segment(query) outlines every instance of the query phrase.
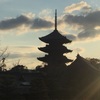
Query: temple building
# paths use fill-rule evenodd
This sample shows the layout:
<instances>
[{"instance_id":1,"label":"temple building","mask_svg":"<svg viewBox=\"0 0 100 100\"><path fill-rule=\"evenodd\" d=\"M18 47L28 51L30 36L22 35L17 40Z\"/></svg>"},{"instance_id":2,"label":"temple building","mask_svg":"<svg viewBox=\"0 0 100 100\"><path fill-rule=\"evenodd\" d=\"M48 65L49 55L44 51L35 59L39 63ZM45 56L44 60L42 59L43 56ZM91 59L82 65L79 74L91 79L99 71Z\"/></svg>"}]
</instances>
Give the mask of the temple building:
<instances>
[{"instance_id":1,"label":"temple building","mask_svg":"<svg viewBox=\"0 0 100 100\"><path fill-rule=\"evenodd\" d=\"M71 52L73 51L68 49L64 46L63 45L63 44L70 43L71 43L71 40L67 39L65 36L61 35L57 29L57 10L55 10L55 28L53 32L43 37L39 38L41 41L46 43L46 46L44 47L37 48L41 51L47 53L44 57L36 58L39 60L47 64L47 65L46 67L50 69L55 69L59 68L66 67L66 66L65 62L66 63L72 62L72 60L67 58L67 57L62 54Z\"/></svg>"}]
</instances>

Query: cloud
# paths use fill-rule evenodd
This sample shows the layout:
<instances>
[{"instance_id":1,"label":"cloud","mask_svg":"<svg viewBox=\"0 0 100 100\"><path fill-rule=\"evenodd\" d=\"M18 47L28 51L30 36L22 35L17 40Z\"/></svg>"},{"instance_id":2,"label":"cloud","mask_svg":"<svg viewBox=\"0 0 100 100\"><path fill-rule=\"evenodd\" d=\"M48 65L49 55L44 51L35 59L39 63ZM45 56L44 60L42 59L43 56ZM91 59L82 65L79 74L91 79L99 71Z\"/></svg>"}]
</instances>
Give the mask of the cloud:
<instances>
[{"instance_id":1,"label":"cloud","mask_svg":"<svg viewBox=\"0 0 100 100\"><path fill-rule=\"evenodd\" d=\"M80 39L92 39L97 37L100 36L100 28L99 30L100 24L100 11L98 10L96 11L92 11L85 15L78 15L68 14L64 16L64 22L69 25L74 27L78 26L77 29L77 31L79 31L77 35L77 38Z\"/></svg>"},{"instance_id":2,"label":"cloud","mask_svg":"<svg viewBox=\"0 0 100 100\"><path fill-rule=\"evenodd\" d=\"M90 5L88 5L85 1L81 1L81 2L74 4L71 5L65 8L64 12L68 13L72 13L74 11L83 9L87 10L85 9L90 9Z\"/></svg>"},{"instance_id":3,"label":"cloud","mask_svg":"<svg viewBox=\"0 0 100 100\"><path fill-rule=\"evenodd\" d=\"M53 25L54 24L50 21L45 19L39 18L35 18L37 17L32 16L32 14L25 14L21 15L15 18L11 18L3 20L0 21L0 31L3 31L17 29L18 27L19 30L23 32L24 30L24 33L26 28L27 30L25 31L33 29L40 29L51 28Z\"/></svg>"},{"instance_id":4,"label":"cloud","mask_svg":"<svg viewBox=\"0 0 100 100\"><path fill-rule=\"evenodd\" d=\"M22 64L28 66L28 68L32 68L37 66L38 63L38 65L42 63L36 59L38 58L36 57L41 57L39 56L43 57L44 55L44 53L40 52L42 51L39 51L37 47L32 45L28 46L30 45L27 45L23 46L10 46L10 48L8 50L9 54L10 53L6 61L7 67L11 68L11 67L13 63L16 64L17 64L19 60L21 65Z\"/></svg>"},{"instance_id":5,"label":"cloud","mask_svg":"<svg viewBox=\"0 0 100 100\"><path fill-rule=\"evenodd\" d=\"M32 27L30 28L34 29L38 29L51 28L53 25L53 23L49 21L39 18L37 18L33 20Z\"/></svg>"},{"instance_id":6,"label":"cloud","mask_svg":"<svg viewBox=\"0 0 100 100\"><path fill-rule=\"evenodd\" d=\"M0 22L0 30L7 30L19 27L24 24L28 25L30 20L29 18L23 15L20 16L15 18L8 19L1 21Z\"/></svg>"},{"instance_id":7,"label":"cloud","mask_svg":"<svg viewBox=\"0 0 100 100\"><path fill-rule=\"evenodd\" d=\"M67 37L69 39L75 41L77 40L77 36L70 34L68 34Z\"/></svg>"},{"instance_id":8,"label":"cloud","mask_svg":"<svg viewBox=\"0 0 100 100\"><path fill-rule=\"evenodd\" d=\"M85 15L71 15L73 14L65 15L64 17L64 21L69 24L73 25L77 25L84 26L82 27L86 29L89 28L93 28L97 26L100 26L100 11L95 11L91 12L84 16Z\"/></svg>"},{"instance_id":9,"label":"cloud","mask_svg":"<svg viewBox=\"0 0 100 100\"><path fill-rule=\"evenodd\" d=\"M89 30L85 30L79 33L78 36L79 39L84 39L82 40L87 39L92 39L97 37L100 36L100 31L98 31L94 29L87 29Z\"/></svg>"},{"instance_id":10,"label":"cloud","mask_svg":"<svg viewBox=\"0 0 100 100\"><path fill-rule=\"evenodd\" d=\"M51 14L52 14L52 10L50 9L44 9L37 15L41 18L45 18L52 19Z\"/></svg>"},{"instance_id":11,"label":"cloud","mask_svg":"<svg viewBox=\"0 0 100 100\"><path fill-rule=\"evenodd\" d=\"M28 45L24 46L10 46L9 50L9 54L10 53L8 58L11 59L15 59L19 58L23 59L30 58L30 59L40 57L38 56L42 56L45 54L40 52L42 51L39 51L37 47L35 46L31 46L33 45L27 46Z\"/></svg>"},{"instance_id":12,"label":"cloud","mask_svg":"<svg viewBox=\"0 0 100 100\"><path fill-rule=\"evenodd\" d=\"M20 45L22 46L16 45L11 45L12 48L33 48L35 46L31 45Z\"/></svg>"},{"instance_id":13,"label":"cloud","mask_svg":"<svg viewBox=\"0 0 100 100\"><path fill-rule=\"evenodd\" d=\"M14 67L11 65L19 64L17 63L27 66L29 68L33 69L34 68L38 65L42 63L40 62L35 58L39 57L41 56L39 55L44 56L40 54L42 53L39 53L33 52L27 53L26 53L15 52L11 53L7 59L6 63L8 68Z\"/></svg>"},{"instance_id":14,"label":"cloud","mask_svg":"<svg viewBox=\"0 0 100 100\"><path fill-rule=\"evenodd\" d=\"M77 53L81 53L85 51L84 48L76 48L72 50Z\"/></svg>"},{"instance_id":15,"label":"cloud","mask_svg":"<svg viewBox=\"0 0 100 100\"><path fill-rule=\"evenodd\" d=\"M99 30L100 32L100 10L92 10L90 5L85 2L86 1L81 1L81 2L74 4L71 5L65 8L65 11L70 13L68 13L63 15L59 17L58 18L58 25L59 29L66 31L67 31L67 33L73 32L73 34L67 34L67 37L70 39L75 41L80 40L86 40L96 38L100 35ZM52 14L50 9L43 9L38 15L38 17L34 14L33 13L23 14L19 16L14 18L10 18L3 20L0 21L0 32L2 31L7 32L11 30L13 30L13 32L18 33L28 32L34 30L42 30L46 29L46 30L50 29L54 26L54 22L52 20L51 14ZM76 10L80 13L73 13L73 11L77 11ZM87 12L85 13L83 15L83 12ZM91 9L91 11L88 10Z\"/></svg>"},{"instance_id":16,"label":"cloud","mask_svg":"<svg viewBox=\"0 0 100 100\"><path fill-rule=\"evenodd\" d=\"M40 52L36 52L24 53L18 52L14 52L9 55L9 59L18 59L18 58L22 59L31 58L31 59L36 58L41 56L41 57L45 54L43 54Z\"/></svg>"},{"instance_id":17,"label":"cloud","mask_svg":"<svg viewBox=\"0 0 100 100\"><path fill-rule=\"evenodd\" d=\"M22 57L22 54L20 53L12 53L9 55L9 59L13 59Z\"/></svg>"}]
</instances>

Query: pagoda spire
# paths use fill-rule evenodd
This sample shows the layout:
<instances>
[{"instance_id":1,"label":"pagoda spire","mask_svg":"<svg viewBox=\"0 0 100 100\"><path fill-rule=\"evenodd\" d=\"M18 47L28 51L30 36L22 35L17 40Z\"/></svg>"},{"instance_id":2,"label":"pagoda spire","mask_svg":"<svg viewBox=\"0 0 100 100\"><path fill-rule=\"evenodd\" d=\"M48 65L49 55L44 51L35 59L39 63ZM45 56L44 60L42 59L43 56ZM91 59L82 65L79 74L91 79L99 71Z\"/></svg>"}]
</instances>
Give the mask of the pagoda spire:
<instances>
[{"instance_id":1,"label":"pagoda spire","mask_svg":"<svg viewBox=\"0 0 100 100\"><path fill-rule=\"evenodd\" d=\"M55 30L57 30L57 9L55 9Z\"/></svg>"},{"instance_id":2,"label":"pagoda spire","mask_svg":"<svg viewBox=\"0 0 100 100\"><path fill-rule=\"evenodd\" d=\"M67 57L62 54L72 52L72 50L66 49L68 48L62 45L66 43L71 43L71 40L67 39L65 36L61 35L57 29L57 10L55 10L55 27L54 31L47 35L38 39L42 40L41 41L46 43L47 45L44 47L37 48L39 49L39 50L44 52L47 53L44 57L42 57L36 58L41 61L42 61L47 64L46 68L51 68L51 71L53 67L55 70L55 68L59 69L59 68L63 69L62 66L65 67L66 67L66 63L72 62L72 60L67 58Z\"/></svg>"}]
</instances>

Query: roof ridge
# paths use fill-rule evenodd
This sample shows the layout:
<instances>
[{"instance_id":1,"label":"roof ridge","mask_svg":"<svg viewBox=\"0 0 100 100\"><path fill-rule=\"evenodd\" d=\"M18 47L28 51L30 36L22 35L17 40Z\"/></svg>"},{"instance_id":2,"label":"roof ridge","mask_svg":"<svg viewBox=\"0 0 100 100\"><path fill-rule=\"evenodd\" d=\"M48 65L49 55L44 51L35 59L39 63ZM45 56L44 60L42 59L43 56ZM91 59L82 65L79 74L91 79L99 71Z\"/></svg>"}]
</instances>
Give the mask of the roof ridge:
<instances>
[{"instance_id":1,"label":"roof ridge","mask_svg":"<svg viewBox=\"0 0 100 100\"><path fill-rule=\"evenodd\" d=\"M100 71L100 70L95 67L88 61L84 58L79 55L78 57L79 57L87 64L92 68L98 71Z\"/></svg>"}]
</instances>

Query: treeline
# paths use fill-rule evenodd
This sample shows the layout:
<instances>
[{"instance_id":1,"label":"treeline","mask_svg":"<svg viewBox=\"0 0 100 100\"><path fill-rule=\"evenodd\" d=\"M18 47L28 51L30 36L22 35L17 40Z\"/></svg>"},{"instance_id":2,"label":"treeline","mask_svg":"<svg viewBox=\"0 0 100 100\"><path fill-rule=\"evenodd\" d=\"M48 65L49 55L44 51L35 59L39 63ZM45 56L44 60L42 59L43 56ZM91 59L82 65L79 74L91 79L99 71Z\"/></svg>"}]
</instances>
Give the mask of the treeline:
<instances>
[{"instance_id":1,"label":"treeline","mask_svg":"<svg viewBox=\"0 0 100 100\"><path fill-rule=\"evenodd\" d=\"M48 94L48 90L45 80L45 75L40 71L41 67L42 66L37 66L36 69L30 70L25 66L23 65L18 64L20 65L16 65L9 70L6 70L6 66L4 67L1 66L0 75L0 100L50 100ZM4 63L3 61L4 65L7 65ZM2 59L1 62L2 64Z\"/></svg>"},{"instance_id":2,"label":"treeline","mask_svg":"<svg viewBox=\"0 0 100 100\"><path fill-rule=\"evenodd\" d=\"M96 100L100 100L100 95L99 97L100 91L100 85L99 87L100 79L100 74L96 74L98 73L94 71L89 68L84 70L71 68L68 69L63 66L54 68L48 69L45 64L45 68L40 67L42 66L37 66L35 69L29 70L26 66L18 64L14 66L9 70L6 69L6 61L5 63L6 58L8 55L8 53L6 57L3 56L6 50L1 54L0 67L0 100ZM95 67L99 70L100 68L100 61L99 59L91 58L87 58L87 62L88 61ZM95 89L97 89L93 95L91 93L91 99L87 99L87 97L89 98L91 91L93 92L92 88ZM79 67L77 68L79 68L83 65L78 66L77 64L75 65ZM84 64L83 66L85 66ZM86 99L85 98L86 96Z\"/></svg>"}]
</instances>

